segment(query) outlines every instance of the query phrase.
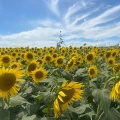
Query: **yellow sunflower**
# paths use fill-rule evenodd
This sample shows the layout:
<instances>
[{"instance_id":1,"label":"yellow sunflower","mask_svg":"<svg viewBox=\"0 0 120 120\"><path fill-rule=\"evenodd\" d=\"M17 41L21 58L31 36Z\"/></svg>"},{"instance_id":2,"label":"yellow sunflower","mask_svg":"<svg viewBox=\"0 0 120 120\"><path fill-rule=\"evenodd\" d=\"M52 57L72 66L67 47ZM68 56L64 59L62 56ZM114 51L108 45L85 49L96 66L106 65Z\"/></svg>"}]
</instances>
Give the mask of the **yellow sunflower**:
<instances>
[{"instance_id":1,"label":"yellow sunflower","mask_svg":"<svg viewBox=\"0 0 120 120\"><path fill-rule=\"evenodd\" d=\"M113 65L115 62L115 58L113 57L109 57L107 61L110 65Z\"/></svg>"},{"instance_id":2,"label":"yellow sunflower","mask_svg":"<svg viewBox=\"0 0 120 120\"><path fill-rule=\"evenodd\" d=\"M90 52L85 56L85 61L90 64L91 63L95 60L96 55L94 51Z\"/></svg>"},{"instance_id":3,"label":"yellow sunflower","mask_svg":"<svg viewBox=\"0 0 120 120\"><path fill-rule=\"evenodd\" d=\"M66 67L66 71L70 71L74 69L76 60L76 58L72 57L74 58L72 58L67 62Z\"/></svg>"},{"instance_id":4,"label":"yellow sunflower","mask_svg":"<svg viewBox=\"0 0 120 120\"><path fill-rule=\"evenodd\" d=\"M56 58L55 62L55 66L60 67L64 65L64 57L62 56L60 56Z\"/></svg>"},{"instance_id":5,"label":"yellow sunflower","mask_svg":"<svg viewBox=\"0 0 120 120\"><path fill-rule=\"evenodd\" d=\"M44 57L44 61L48 63L51 62L52 62L53 58L52 58L51 54L46 54Z\"/></svg>"},{"instance_id":6,"label":"yellow sunflower","mask_svg":"<svg viewBox=\"0 0 120 120\"><path fill-rule=\"evenodd\" d=\"M47 74L47 72L44 68L40 68L35 70L31 73L32 75L33 81L36 83L38 83L46 78Z\"/></svg>"},{"instance_id":7,"label":"yellow sunflower","mask_svg":"<svg viewBox=\"0 0 120 120\"><path fill-rule=\"evenodd\" d=\"M120 71L120 63L117 63L113 65L113 70L114 74L118 74Z\"/></svg>"},{"instance_id":8,"label":"yellow sunflower","mask_svg":"<svg viewBox=\"0 0 120 120\"><path fill-rule=\"evenodd\" d=\"M35 61L37 60L34 60L32 61L31 62L27 67L26 71L29 76L33 70L34 71L36 68L37 70L38 62Z\"/></svg>"},{"instance_id":9,"label":"yellow sunflower","mask_svg":"<svg viewBox=\"0 0 120 120\"><path fill-rule=\"evenodd\" d=\"M10 66L11 69L15 69L20 67L20 63L18 62L13 62Z\"/></svg>"},{"instance_id":10,"label":"yellow sunflower","mask_svg":"<svg viewBox=\"0 0 120 120\"><path fill-rule=\"evenodd\" d=\"M1 64L7 66L11 63L12 60L10 55L5 55L7 54L1 56Z\"/></svg>"},{"instance_id":11,"label":"yellow sunflower","mask_svg":"<svg viewBox=\"0 0 120 120\"><path fill-rule=\"evenodd\" d=\"M120 81L116 83L115 86L114 85L110 93L110 97L115 101L116 101L120 102Z\"/></svg>"},{"instance_id":12,"label":"yellow sunflower","mask_svg":"<svg viewBox=\"0 0 120 120\"><path fill-rule=\"evenodd\" d=\"M95 65L91 65L88 69L88 73L90 78L93 78L97 76L98 72L98 70L96 66Z\"/></svg>"},{"instance_id":13,"label":"yellow sunflower","mask_svg":"<svg viewBox=\"0 0 120 120\"><path fill-rule=\"evenodd\" d=\"M22 78L21 80L22 75L22 71L21 71L17 69L7 69L9 68L5 69L3 66L0 70L0 97L4 98L3 99L8 101L8 100L11 94L12 96L16 94L17 94L20 87L21 86L17 83L19 82L23 82Z\"/></svg>"},{"instance_id":14,"label":"yellow sunflower","mask_svg":"<svg viewBox=\"0 0 120 120\"><path fill-rule=\"evenodd\" d=\"M27 52L24 54L25 60L30 61L34 59L35 55L34 53L29 51L30 52Z\"/></svg>"},{"instance_id":15,"label":"yellow sunflower","mask_svg":"<svg viewBox=\"0 0 120 120\"><path fill-rule=\"evenodd\" d=\"M62 111L66 110L68 106L68 104L70 104L76 99L81 99L82 97L83 91L82 87L83 89L83 84L81 83L76 82L72 82L68 83L68 81L65 81L62 85L57 94L57 96L54 101L54 108L53 106L54 110L54 117L57 118L60 116L61 112Z\"/></svg>"}]
</instances>

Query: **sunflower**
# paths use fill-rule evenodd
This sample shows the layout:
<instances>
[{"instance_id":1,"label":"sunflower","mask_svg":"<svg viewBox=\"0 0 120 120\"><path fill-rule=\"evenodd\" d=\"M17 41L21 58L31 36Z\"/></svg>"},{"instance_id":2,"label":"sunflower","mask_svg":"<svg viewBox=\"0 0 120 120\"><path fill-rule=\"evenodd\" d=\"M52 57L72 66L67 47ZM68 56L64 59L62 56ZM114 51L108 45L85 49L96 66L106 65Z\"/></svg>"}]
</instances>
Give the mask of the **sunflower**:
<instances>
[{"instance_id":1,"label":"sunflower","mask_svg":"<svg viewBox=\"0 0 120 120\"><path fill-rule=\"evenodd\" d=\"M20 67L20 63L18 62L13 62L10 66L11 69L15 69Z\"/></svg>"},{"instance_id":2,"label":"sunflower","mask_svg":"<svg viewBox=\"0 0 120 120\"><path fill-rule=\"evenodd\" d=\"M9 68L5 69L3 66L0 70L0 97L4 98L3 99L8 101L8 100L11 94L12 96L16 94L17 94L20 87L21 86L17 83L19 82L23 82L22 78L21 80L22 75L22 71L21 71L17 69L7 69Z\"/></svg>"},{"instance_id":3,"label":"sunflower","mask_svg":"<svg viewBox=\"0 0 120 120\"><path fill-rule=\"evenodd\" d=\"M91 65L88 69L88 73L90 78L93 78L97 76L98 72L98 70L96 66L95 65Z\"/></svg>"},{"instance_id":4,"label":"sunflower","mask_svg":"<svg viewBox=\"0 0 120 120\"><path fill-rule=\"evenodd\" d=\"M66 71L70 71L74 69L76 60L74 57L72 58L67 62L66 67Z\"/></svg>"},{"instance_id":5,"label":"sunflower","mask_svg":"<svg viewBox=\"0 0 120 120\"><path fill-rule=\"evenodd\" d=\"M118 74L120 71L120 63L117 63L113 65L113 70L114 74Z\"/></svg>"},{"instance_id":6,"label":"sunflower","mask_svg":"<svg viewBox=\"0 0 120 120\"><path fill-rule=\"evenodd\" d=\"M85 61L88 63L92 63L95 59L96 55L94 51L90 52L85 56Z\"/></svg>"},{"instance_id":7,"label":"sunflower","mask_svg":"<svg viewBox=\"0 0 120 120\"><path fill-rule=\"evenodd\" d=\"M53 61L51 60L53 59L51 55L52 54L46 54L44 57L44 61L48 63Z\"/></svg>"},{"instance_id":8,"label":"sunflower","mask_svg":"<svg viewBox=\"0 0 120 120\"><path fill-rule=\"evenodd\" d=\"M33 60L35 56L34 53L29 51L30 52L27 52L24 54L25 60L29 61Z\"/></svg>"},{"instance_id":9,"label":"sunflower","mask_svg":"<svg viewBox=\"0 0 120 120\"><path fill-rule=\"evenodd\" d=\"M111 56L111 51L107 51L105 55L104 55L106 60L110 58L109 57Z\"/></svg>"},{"instance_id":10,"label":"sunflower","mask_svg":"<svg viewBox=\"0 0 120 120\"><path fill-rule=\"evenodd\" d=\"M61 112L62 111L66 110L68 106L68 104L70 104L76 99L81 99L82 97L83 92L82 87L83 89L83 84L81 83L76 82L72 82L68 83L68 81L65 81L62 85L57 94L55 99L54 100L54 108L53 106L54 110L54 117L57 118L60 116Z\"/></svg>"},{"instance_id":11,"label":"sunflower","mask_svg":"<svg viewBox=\"0 0 120 120\"><path fill-rule=\"evenodd\" d=\"M28 65L27 70L27 74L30 75L32 71L33 71L37 68L38 64L39 63L35 61L37 60L34 60Z\"/></svg>"},{"instance_id":12,"label":"sunflower","mask_svg":"<svg viewBox=\"0 0 120 120\"><path fill-rule=\"evenodd\" d=\"M41 67L44 63L44 60L41 58L39 58L35 61L38 62Z\"/></svg>"},{"instance_id":13,"label":"sunflower","mask_svg":"<svg viewBox=\"0 0 120 120\"><path fill-rule=\"evenodd\" d=\"M44 68L40 68L35 70L31 73L32 75L33 80L35 83L39 83L40 81L45 79L47 75L47 72Z\"/></svg>"},{"instance_id":14,"label":"sunflower","mask_svg":"<svg viewBox=\"0 0 120 120\"><path fill-rule=\"evenodd\" d=\"M109 57L107 61L110 65L113 65L115 62L115 58L113 57Z\"/></svg>"},{"instance_id":15,"label":"sunflower","mask_svg":"<svg viewBox=\"0 0 120 120\"><path fill-rule=\"evenodd\" d=\"M57 57L55 61L55 65L58 67L60 67L64 65L64 57L62 56L58 56L60 57Z\"/></svg>"},{"instance_id":16,"label":"sunflower","mask_svg":"<svg viewBox=\"0 0 120 120\"><path fill-rule=\"evenodd\" d=\"M110 93L111 100L112 98L115 102L116 101L120 102L120 81L116 83L113 87Z\"/></svg>"},{"instance_id":17,"label":"sunflower","mask_svg":"<svg viewBox=\"0 0 120 120\"><path fill-rule=\"evenodd\" d=\"M5 55L7 54L1 56L1 64L7 66L11 63L12 60L10 55Z\"/></svg>"}]
</instances>

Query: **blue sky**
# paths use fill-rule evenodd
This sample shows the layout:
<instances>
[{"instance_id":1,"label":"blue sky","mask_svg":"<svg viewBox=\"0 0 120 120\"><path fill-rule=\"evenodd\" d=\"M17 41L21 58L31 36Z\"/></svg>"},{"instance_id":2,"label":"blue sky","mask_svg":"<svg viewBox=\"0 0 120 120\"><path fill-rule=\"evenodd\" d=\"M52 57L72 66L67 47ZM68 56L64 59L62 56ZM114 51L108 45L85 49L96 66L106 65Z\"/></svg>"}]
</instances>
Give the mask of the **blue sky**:
<instances>
[{"instance_id":1,"label":"blue sky","mask_svg":"<svg viewBox=\"0 0 120 120\"><path fill-rule=\"evenodd\" d=\"M72 45L73 46L80 46L84 44L85 43L87 43L87 45L101 45L99 46L114 45L120 43L120 0L0 0L0 47L19 47L23 46L23 47L27 46L34 47L43 47L56 46L56 45L59 40L59 35L60 31L62 31L62 35L64 42L66 46Z\"/></svg>"}]
</instances>

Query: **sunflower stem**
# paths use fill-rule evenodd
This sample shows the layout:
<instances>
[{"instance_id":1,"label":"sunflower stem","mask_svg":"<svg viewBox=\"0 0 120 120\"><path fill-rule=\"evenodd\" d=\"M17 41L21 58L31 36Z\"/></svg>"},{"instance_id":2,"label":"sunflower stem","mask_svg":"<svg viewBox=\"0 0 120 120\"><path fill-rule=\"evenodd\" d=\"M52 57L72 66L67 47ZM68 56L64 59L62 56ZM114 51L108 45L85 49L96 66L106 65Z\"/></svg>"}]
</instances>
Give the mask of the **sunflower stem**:
<instances>
[{"instance_id":1,"label":"sunflower stem","mask_svg":"<svg viewBox=\"0 0 120 120\"><path fill-rule=\"evenodd\" d=\"M115 80L120 77L118 76L115 75L115 76L109 79L104 86L104 90L106 88L110 81L111 82L114 78Z\"/></svg>"},{"instance_id":2,"label":"sunflower stem","mask_svg":"<svg viewBox=\"0 0 120 120\"><path fill-rule=\"evenodd\" d=\"M3 99L1 99L2 101L2 107L4 110L5 104L5 103Z\"/></svg>"}]
</instances>

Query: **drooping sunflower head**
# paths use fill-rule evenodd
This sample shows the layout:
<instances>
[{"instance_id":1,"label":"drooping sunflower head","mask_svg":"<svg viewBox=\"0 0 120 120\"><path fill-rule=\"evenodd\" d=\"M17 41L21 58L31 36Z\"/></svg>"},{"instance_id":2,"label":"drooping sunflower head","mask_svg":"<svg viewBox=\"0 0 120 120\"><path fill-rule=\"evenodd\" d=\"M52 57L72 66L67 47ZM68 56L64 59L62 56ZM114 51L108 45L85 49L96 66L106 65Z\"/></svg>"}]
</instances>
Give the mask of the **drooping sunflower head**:
<instances>
[{"instance_id":1,"label":"drooping sunflower head","mask_svg":"<svg viewBox=\"0 0 120 120\"><path fill-rule=\"evenodd\" d=\"M95 59L96 55L94 51L90 52L85 56L85 61L88 63L92 63Z\"/></svg>"},{"instance_id":2,"label":"drooping sunflower head","mask_svg":"<svg viewBox=\"0 0 120 120\"><path fill-rule=\"evenodd\" d=\"M17 94L20 87L21 86L17 83L19 82L23 82L22 78L21 80L23 74L21 73L23 72L17 69L7 69L9 68L5 69L4 67L0 69L0 97L1 97L6 100L8 101L8 99L10 96L10 95L14 96L13 95Z\"/></svg>"},{"instance_id":3,"label":"drooping sunflower head","mask_svg":"<svg viewBox=\"0 0 120 120\"><path fill-rule=\"evenodd\" d=\"M27 52L24 54L25 60L29 61L33 60L35 56L34 53L29 51L30 52Z\"/></svg>"},{"instance_id":4,"label":"drooping sunflower head","mask_svg":"<svg viewBox=\"0 0 120 120\"><path fill-rule=\"evenodd\" d=\"M98 74L98 70L96 66L95 65L91 65L88 69L88 74L90 78L93 78L97 76Z\"/></svg>"},{"instance_id":5,"label":"drooping sunflower head","mask_svg":"<svg viewBox=\"0 0 120 120\"><path fill-rule=\"evenodd\" d=\"M32 78L35 83L38 83L46 78L47 74L47 72L44 68L40 68L35 70L30 74L32 74Z\"/></svg>"},{"instance_id":6,"label":"drooping sunflower head","mask_svg":"<svg viewBox=\"0 0 120 120\"><path fill-rule=\"evenodd\" d=\"M116 83L113 87L110 93L111 100L112 98L113 100L114 101L118 101L120 104L120 81Z\"/></svg>"},{"instance_id":7,"label":"drooping sunflower head","mask_svg":"<svg viewBox=\"0 0 120 120\"><path fill-rule=\"evenodd\" d=\"M28 71L26 71L29 76L33 70L34 71L36 68L37 70L38 62L35 61L37 60L32 60L34 61L30 61L32 62L28 65L27 70Z\"/></svg>"},{"instance_id":8,"label":"drooping sunflower head","mask_svg":"<svg viewBox=\"0 0 120 120\"><path fill-rule=\"evenodd\" d=\"M10 55L5 55L7 54L1 56L1 64L7 66L11 63L12 60Z\"/></svg>"},{"instance_id":9,"label":"drooping sunflower head","mask_svg":"<svg viewBox=\"0 0 120 120\"><path fill-rule=\"evenodd\" d=\"M61 56L57 57L55 61L55 65L58 67L60 67L64 65L64 56Z\"/></svg>"},{"instance_id":10,"label":"drooping sunflower head","mask_svg":"<svg viewBox=\"0 0 120 120\"><path fill-rule=\"evenodd\" d=\"M55 97L54 104L54 117L57 118L60 116L61 112L62 111L66 110L68 106L68 104L70 104L76 99L81 99L82 97L83 91L82 87L83 89L83 84L81 83L76 82L72 82L68 83L68 81L66 81L62 84L61 88L60 88L56 98Z\"/></svg>"}]
</instances>

